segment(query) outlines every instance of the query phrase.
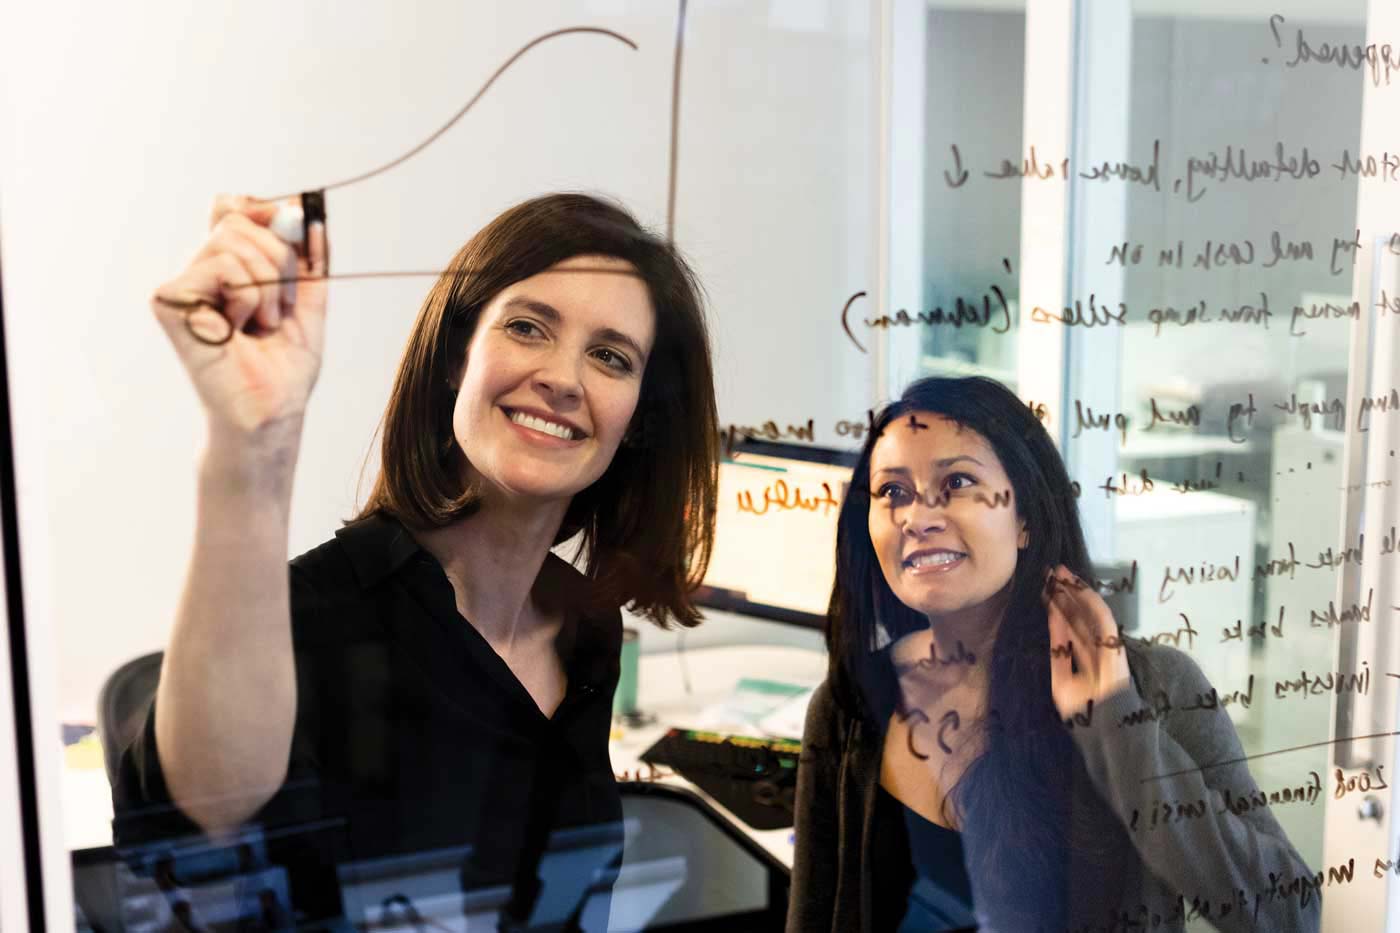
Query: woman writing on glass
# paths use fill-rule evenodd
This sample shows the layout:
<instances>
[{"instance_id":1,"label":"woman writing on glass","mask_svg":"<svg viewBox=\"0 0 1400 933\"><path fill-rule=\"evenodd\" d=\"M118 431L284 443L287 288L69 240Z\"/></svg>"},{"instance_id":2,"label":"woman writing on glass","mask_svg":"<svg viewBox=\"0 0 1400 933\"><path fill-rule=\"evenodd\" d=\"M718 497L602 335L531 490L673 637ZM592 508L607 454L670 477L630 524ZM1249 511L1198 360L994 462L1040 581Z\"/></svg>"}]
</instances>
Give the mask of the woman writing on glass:
<instances>
[{"instance_id":1,"label":"woman writing on glass","mask_svg":"<svg viewBox=\"0 0 1400 933\"><path fill-rule=\"evenodd\" d=\"M528 916L541 855L556 830L616 822L622 812L608 757L611 697L618 678L623 604L663 625L700 621L689 594L704 572L712 539L717 425L708 340L695 279L678 253L613 204L582 195L550 195L508 209L467 242L431 290L412 328L383 421L381 470L363 512L329 541L286 565L292 480L306 406L319 369L326 321L325 232L314 225L304 260L270 231L275 205L243 199L220 199L209 239L184 272L158 289L151 305L192 378L208 418L193 555L154 705L142 735L123 757L117 796L119 841L200 831L217 835L249 823L334 823L304 855L322 874L292 879L312 913L333 913L336 862L460 846L464 888L513 885L512 915ZM220 308L234 331L226 345L201 342L187 308L201 301ZM550 550L581 535L582 573Z\"/></svg>"},{"instance_id":2,"label":"woman writing on glass","mask_svg":"<svg viewBox=\"0 0 1400 933\"><path fill-rule=\"evenodd\" d=\"M874 420L839 518L836 579L828 617L829 675L810 705L798 778L796 852L788 931L1075 930L1179 929L1193 908L1223 930L1306 930L1318 925L1317 892L1270 892L1268 878L1309 880L1308 870L1267 808L1237 814L1223 804L1223 791L1245 799L1256 789L1232 725L1223 708L1153 715L1147 701L1166 695L1186 703L1211 691L1195 662L1174 649L1121 638L1111 612L1095 590L1072 485L1047 432L1015 395L992 380L931 378L915 382ZM1163 805L1204 801L1191 818L1155 821Z\"/></svg>"}]
</instances>

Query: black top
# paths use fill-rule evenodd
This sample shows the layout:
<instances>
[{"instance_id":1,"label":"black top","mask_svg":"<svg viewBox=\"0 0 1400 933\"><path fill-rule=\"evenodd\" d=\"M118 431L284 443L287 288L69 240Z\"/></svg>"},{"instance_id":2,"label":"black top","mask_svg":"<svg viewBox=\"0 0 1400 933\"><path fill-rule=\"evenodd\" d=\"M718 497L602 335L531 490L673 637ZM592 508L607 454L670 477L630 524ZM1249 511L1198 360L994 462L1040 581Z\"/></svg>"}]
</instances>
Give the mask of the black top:
<instances>
[{"instance_id":1,"label":"black top","mask_svg":"<svg viewBox=\"0 0 1400 933\"><path fill-rule=\"evenodd\" d=\"M906 905L897 905L896 916L903 907L898 925L887 927L900 933L935 933L976 928L971 885L965 866L961 834L932 822L892 796L881 785L878 806L902 813L913 871Z\"/></svg>"},{"instance_id":2,"label":"black top","mask_svg":"<svg viewBox=\"0 0 1400 933\"><path fill-rule=\"evenodd\" d=\"M541 855L558 829L620 822L621 805L608 755L611 703L619 672L621 621L616 611L605 618L569 618L557 642L567 675L567 693L552 718L546 717L502 659L456 609L455 592L438 562L395 520L377 516L342 528L332 540L290 561L291 615L299 704L286 784L252 819L262 827L272 860L290 867L293 904L308 918L339 915L337 867L378 857L470 846L462 872L466 889L510 883L527 905ZM156 752L153 708L140 738L123 754L114 795L114 833L119 847L199 832L171 803ZM583 577L552 556L567 587L583 585Z\"/></svg>"}]
</instances>

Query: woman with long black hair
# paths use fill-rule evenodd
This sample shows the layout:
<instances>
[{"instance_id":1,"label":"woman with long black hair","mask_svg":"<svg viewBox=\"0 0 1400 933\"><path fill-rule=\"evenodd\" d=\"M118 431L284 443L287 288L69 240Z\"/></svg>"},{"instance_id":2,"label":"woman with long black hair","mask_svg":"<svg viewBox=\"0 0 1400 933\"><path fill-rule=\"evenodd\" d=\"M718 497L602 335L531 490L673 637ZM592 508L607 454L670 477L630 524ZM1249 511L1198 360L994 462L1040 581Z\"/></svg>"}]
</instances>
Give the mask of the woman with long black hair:
<instances>
[{"instance_id":1,"label":"woman with long black hair","mask_svg":"<svg viewBox=\"0 0 1400 933\"><path fill-rule=\"evenodd\" d=\"M829 675L810 705L799 773L796 854L788 930L1182 930L1186 917L1201 916L1223 930L1308 930L1318 923L1318 898L1307 868L1267 807L1236 814L1223 803L1224 791L1244 799L1257 789L1226 711L1186 708L1212 691L1196 664L1180 651L1124 638L1096 588L1071 482L1047 432L1015 394L988 378L930 378L916 382L875 418L839 518L836 578L828 618Z\"/></svg>"}]
</instances>

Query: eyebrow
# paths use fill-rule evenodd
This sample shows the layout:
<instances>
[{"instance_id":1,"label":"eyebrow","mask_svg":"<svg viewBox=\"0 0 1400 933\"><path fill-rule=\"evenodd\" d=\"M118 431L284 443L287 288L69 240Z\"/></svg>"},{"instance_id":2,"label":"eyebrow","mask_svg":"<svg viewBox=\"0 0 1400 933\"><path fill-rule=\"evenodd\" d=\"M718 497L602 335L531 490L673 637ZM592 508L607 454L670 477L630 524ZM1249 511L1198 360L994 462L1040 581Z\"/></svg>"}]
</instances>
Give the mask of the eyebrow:
<instances>
[{"instance_id":1,"label":"eyebrow","mask_svg":"<svg viewBox=\"0 0 1400 933\"><path fill-rule=\"evenodd\" d=\"M935 461L933 465L940 469L945 468L964 460L969 461L981 467L985 467L984 463L969 455L960 455ZM878 475L882 473L892 473L907 476L912 475L910 470L905 467L887 467L875 471L873 475Z\"/></svg>"},{"instance_id":2,"label":"eyebrow","mask_svg":"<svg viewBox=\"0 0 1400 933\"><path fill-rule=\"evenodd\" d=\"M556 324L562 320L562 315L555 307L545 302L521 296L517 296L506 301L504 308L518 308L528 310ZM633 338L624 333L613 328L601 328L593 333L595 337L607 341L622 344L635 354L641 363L645 363L647 355Z\"/></svg>"}]
</instances>

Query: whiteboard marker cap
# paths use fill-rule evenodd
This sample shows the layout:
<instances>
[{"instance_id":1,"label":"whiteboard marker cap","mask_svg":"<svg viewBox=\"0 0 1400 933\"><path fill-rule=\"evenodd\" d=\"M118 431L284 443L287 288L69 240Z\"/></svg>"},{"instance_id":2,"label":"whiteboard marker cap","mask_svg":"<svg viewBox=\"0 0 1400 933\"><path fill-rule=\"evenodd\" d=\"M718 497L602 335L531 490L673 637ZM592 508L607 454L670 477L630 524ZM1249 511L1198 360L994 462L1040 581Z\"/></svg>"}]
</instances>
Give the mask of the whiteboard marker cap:
<instances>
[{"instance_id":1,"label":"whiteboard marker cap","mask_svg":"<svg viewBox=\"0 0 1400 933\"><path fill-rule=\"evenodd\" d=\"M270 229L285 242L294 245L301 245L304 241L305 233L303 208L298 204L288 202L280 205L269 225Z\"/></svg>"}]
</instances>

